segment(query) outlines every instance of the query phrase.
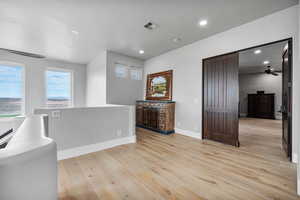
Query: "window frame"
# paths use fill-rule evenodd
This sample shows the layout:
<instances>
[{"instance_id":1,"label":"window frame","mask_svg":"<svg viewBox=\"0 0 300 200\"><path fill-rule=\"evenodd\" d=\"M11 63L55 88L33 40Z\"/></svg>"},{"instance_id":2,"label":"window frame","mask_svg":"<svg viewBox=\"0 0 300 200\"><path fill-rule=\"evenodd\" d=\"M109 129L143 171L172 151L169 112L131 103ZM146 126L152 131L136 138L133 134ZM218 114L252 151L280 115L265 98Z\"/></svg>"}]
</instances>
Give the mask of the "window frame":
<instances>
[{"instance_id":1,"label":"window frame","mask_svg":"<svg viewBox=\"0 0 300 200\"><path fill-rule=\"evenodd\" d=\"M10 61L0 61L0 66L3 65L10 67L20 67L22 68L21 77L22 88L21 93L21 98L22 100L21 105L21 111L20 115L16 115L19 116L25 116L26 110L26 68L25 64L21 63L14 62ZM0 118L8 118L17 117L14 115L10 115L12 116L5 116L1 117L0 115Z\"/></svg>"},{"instance_id":2,"label":"window frame","mask_svg":"<svg viewBox=\"0 0 300 200\"><path fill-rule=\"evenodd\" d=\"M71 74L71 81L70 79L71 88L70 86L71 92L70 90L71 100L70 105L66 107L60 107L56 109L66 108L70 108L74 107L74 71L70 69L61 68L57 67L47 67L44 72L44 83L45 81L44 88L44 106L47 108L51 108L47 105L48 99L47 82L47 71L62 72L67 72ZM54 107L53 109L55 109Z\"/></svg>"},{"instance_id":3,"label":"window frame","mask_svg":"<svg viewBox=\"0 0 300 200\"><path fill-rule=\"evenodd\" d=\"M143 79L143 69L140 67L134 66L130 66L129 68L130 80L137 81L142 81ZM141 79L133 79L132 77L132 73L131 75L132 70L134 70L138 71L138 72L140 76L139 78Z\"/></svg>"},{"instance_id":4,"label":"window frame","mask_svg":"<svg viewBox=\"0 0 300 200\"><path fill-rule=\"evenodd\" d=\"M130 66L126 64L118 62L115 62L114 65L114 74L115 78L120 79L130 79ZM126 69L126 75L125 77L121 77L117 76L116 69L118 64L119 65L125 68L123 69Z\"/></svg>"},{"instance_id":5,"label":"window frame","mask_svg":"<svg viewBox=\"0 0 300 200\"><path fill-rule=\"evenodd\" d=\"M113 73L114 77L118 79L123 79L135 81L142 81L143 79L143 71L142 67L132 65L128 64L125 64L121 62L115 62L114 65ZM117 76L116 71L117 65L123 66L126 70L126 77L121 77ZM136 70L140 72L140 79L133 79L132 76L132 71L135 70Z\"/></svg>"}]
</instances>

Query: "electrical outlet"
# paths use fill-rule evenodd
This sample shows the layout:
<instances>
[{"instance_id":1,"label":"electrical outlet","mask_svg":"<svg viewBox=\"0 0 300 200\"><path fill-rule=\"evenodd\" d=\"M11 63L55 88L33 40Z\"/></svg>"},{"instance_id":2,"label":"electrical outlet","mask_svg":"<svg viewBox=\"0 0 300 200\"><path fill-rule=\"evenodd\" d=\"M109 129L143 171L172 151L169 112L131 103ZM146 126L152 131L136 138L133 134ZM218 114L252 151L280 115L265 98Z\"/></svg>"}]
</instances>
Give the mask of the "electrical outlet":
<instances>
[{"instance_id":1,"label":"electrical outlet","mask_svg":"<svg viewBox=\"0 0 300 200\"><path fill-rule=\"evenodd\" d=\"M117 131L117 135L119 138L122 134L122 130L120 129L118 130Z\"/></svg>"},{"instance_id":2,"label":"electrical outlet","mask_svg":"<svg viewBox=\"0 0 300 200\"><path fill-rule=\"evenodd\" d=\"M177 126L180 127L181 126L181 122L177 122Z\"/></svg>"}]
</instances>

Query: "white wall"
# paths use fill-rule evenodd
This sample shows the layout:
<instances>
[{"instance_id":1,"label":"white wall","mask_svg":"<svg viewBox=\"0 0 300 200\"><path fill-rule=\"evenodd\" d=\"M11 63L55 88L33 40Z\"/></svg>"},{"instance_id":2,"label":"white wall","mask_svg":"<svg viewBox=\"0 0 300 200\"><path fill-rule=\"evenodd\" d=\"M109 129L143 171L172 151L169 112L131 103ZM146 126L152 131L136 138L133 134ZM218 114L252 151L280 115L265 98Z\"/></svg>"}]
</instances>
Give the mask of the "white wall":
<instances>
[{"instance_id":1,"label":"white wall","mask_svg":"<svg viewBox=\"0 0 300 200\"><path fill-rule=\"evenodd\" d=\"M130 66L143 68L144 61L134 58L120 54L109 51L107 53L107 103L112 104L135 105L136 100L140 100L143 99L143 80L132 80L129 78L117 78L115 75L115 64L118 63Z\"/></svg>"},{"instance_id":2,"label":"white wall","mask_svg":"<svg viewBox=\"0 0 300 200\"><path fill-rule=\"evenodd\" d=\"M86 69L85 65L71 63L60 61L44 59L36 59L28 57L8 53L4 51L0 51L0 62L5 61L17 63L21 64L25 66L25 114L29 114L33 113L34 109L41 107L45 105L45 71L49 68L57 68L71 70L73 71L74 93L74 106L85 106L86 73Z\"/></svg>"},{"instance_id":3,"label":"white wall","mask_svg":"<svg viewBox=\"0 0 300 200\"><path fill-rule=\"evenodd\" d=\"M104 51L100 53L99 52L98 56L93 59L87 66L87 75L86 80L87 78L86 98L87 106L97 106L101 105L106 104L107 99L106 95L107 75L106 63L107 59L107 53L108 52Z\"/></svg>"},{"instance_id":4,"label":"white wall","mask_svg":"<svg viewBox=\"0 0 300 200\"><path fill-rule=\"evenodd\" d=\"M300 162L298 162L297 169L297 173L298 177L297 182L297 192L299 196L300 194ZM299 27L298 31L299 37L300 39L300 7L299 5L298 16L298 20L299 18L298 25L298 29ZM298 146L297 144L298 151L298 155L300 155L300 150L299 146L300 142L300 137L298 137ZM300 51L299 49L298 65L297 65L299 69L300 61ZM298 43L294 45L298 45L298 46L300 50L300 40L299 38ZM300 112L300 106L298 106L298 110L296 110L296 112ZM297 83L299 84L300 82L298 79ZM300 72L300 69L296 70L299 72ZM297 99L298 101L299 102L300 97ZM298 130L300 129L297 129L298 133L299 132ZM299 117L300 116L295 116L298 117ZM300 118L296 118L298 119ZM294 81L295 83L295 80ZM294 95L295 97L295 94ZM299 94L298 95L299 97Z\"/></svg>"},{"instance_id":5,"label":"white wall","mask_svg":"<svg viewBox=\"0 0 300 200\"><path fill-rule=\"evenodd\" d=\"M134 80L118 78L115 75L115 71L114 71L116 63L124 64L128 66L143 67L144 62L141 60L120 54L114 52L108 51L102 52L94 59L87 65L87 106L96 106L108 104L134 105L136 100L143 98L143 80Z\"/></svg>"},{"instance_id":6,"label":"white wall","mask_svg":"<svg viewBox=\"0 0 300 200\"><path fill-rule=\"evenodd\" d=\"M248 111L248 94L256 94L257 91L265 91L265 93L275 93L275 106L274 111L277 119L281 119L281 113L277 112L280 110L282 103L282 74L275 76L262 73L264 74L240 74L239 77L239 86L240 108L240 112L242 116L247 115Z\"/></svg>"},{"instance_id":7,"label":"white wall","mask_svg":"<svg viewBox=\"0 0 300 200\"><path fill-rule=\"evenodd\" d=\"M300 76L299 62L298 58L299 54L298 48L299 44L298 22L299 18L298 13L298 6L292 7L235 28L172 51L146 61L144 69L144 78L147 74L172 69L174 70L173 85L173 98L176 102L176 124L177 128L189 131L199 136L201 135L202 107L202 59L250 47L292 37L294 40L294 59L293 63L294 69L294 82L293 87L294 93L293 100L294 104L293 121L293 157L296 158L297 150L297 135L300 131L300 106L295 102L300 102L300 78L296 78Z\"/></svg>"},{"instance_id":8,"label":"white wall","mask_svg":"<svg viewBox=\"0 0 300 200\"><path fill-rule=\"evenodd\" d=\"M126 143L135 142L135 106L129 106L105 105L100 107L73 108L59 109L38 109L34 112L37 114L47 114L49 117L49 137L53 139L57 144L59 159L63 159L76 156L114 146Z\"/></svg>"}]
</instances>

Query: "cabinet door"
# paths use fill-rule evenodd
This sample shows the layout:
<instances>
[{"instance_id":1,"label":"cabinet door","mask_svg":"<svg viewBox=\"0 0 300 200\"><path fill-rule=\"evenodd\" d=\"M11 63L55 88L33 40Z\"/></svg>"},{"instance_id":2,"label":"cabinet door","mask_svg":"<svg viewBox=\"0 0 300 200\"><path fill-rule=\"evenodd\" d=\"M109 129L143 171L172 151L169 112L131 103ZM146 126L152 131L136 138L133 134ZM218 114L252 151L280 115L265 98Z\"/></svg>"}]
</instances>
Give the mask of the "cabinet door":
<instances>
[{"instance_id":1,"label":"cabinet door","mask_svg":"<svg viewBox=\"0 0 300 200\"><path fill-rule=\"evenodd\" d=\"M151 128L157 129L158 127L158 117L159 113L157 108L152 108L151 111Z\"/></svg>"},{"instance_id":2,"label":"cabinet door","mask_svg":"<svg viewBox=\"0 0 300 200\"><path fill-rule=\"evenodd\" d=\"M257 114L256 108L255 104L256 106L256 103L257 95L255 95L249 94L248 97L248 117L256 117L256 112Z\"/></svg>"},{"instance_id":3,"label":"cabinet door","mask_svg":"<svg viewBox=\"0 0 300 200\"><path fill-rule=\"evenodd\" d=\"M141 105L137 105L136 108L136 124L139 125L143 125L143 106Z\"/></svg>"},{"instance_id":4,"label":"cabinet door","mask_svg":"<svg viewBox=\"0 0 300 200\"><path fill-rule=\"evenodd\" d=\"M259 116L263 118L269 118L273 119L274 117L274 95L268 94L264 95L258 95L260 96L259 107Z\"/></svg>"},{"instance_id":5,"label":"cabinet door","mask_svg":"<svg viewBox=\"0 0 300 200\"><path fill-rule=\"evenodd\" d=\"M143 109L143 125L147 127L150 127L150 119L149 112L150 114L149 108L145 107Z\"/></svg>"}]
</instances>

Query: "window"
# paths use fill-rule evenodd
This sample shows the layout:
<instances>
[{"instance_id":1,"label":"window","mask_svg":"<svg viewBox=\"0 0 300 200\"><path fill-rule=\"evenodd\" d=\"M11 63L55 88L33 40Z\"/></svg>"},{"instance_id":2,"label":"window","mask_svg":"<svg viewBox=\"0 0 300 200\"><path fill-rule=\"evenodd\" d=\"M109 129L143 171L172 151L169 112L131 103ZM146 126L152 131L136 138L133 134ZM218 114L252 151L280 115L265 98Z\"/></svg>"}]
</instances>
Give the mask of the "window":
<instances>
[{"instance_id":1,"label":"window","mask_svg":"<svg viewBox=\"0 0 300 200\"><path fill-rule=\"evenodd\" d=\"M56 70L47 70L46 75L46 87L47 107L54 108L69 107L73 106L72 87L72 72Z\"/></svg>"},{"instance_id":2,"label":"window","mask_svg":"<svg viewBox=\"0 0 300 200\"><path fill-rule=\"evenodd\" d=\"M131 79L134 80L142 80L142 69L141 69L137 67L131 67L130 70Z\"/></svg>"},{"instance_id":3,"label":"window","mask_svg":"<svg viewBox=\"0 0 300 200\"><path fill-rule=\"evenodd\" d=\"M116 63L115 66L115 76L119 78L127 78L128 76L128 67L125 65Z\"/></svg>"},{"instance_id":4,"label":"window","mask_svg":"<svg viewBox=\"0 0 300 200\"><path fill-rule=\"evenodd\" d=\"M122 64L116 63L115 66L115 76L118 78L125 78L133 80L142 80L142 69L138 67L130 66L129 66Z\"/></svg>"},{"instance_id":5,"label":"window","mask_svg":"<svg viewBox=\"0 0 300 200\"><path fill-rule=\"evenodd\" d=\"M11 117L20 115L24 113L24 87L23 68L24 67L5 64L0 64L0 117Z\"/></svg>"}]
</instances>

